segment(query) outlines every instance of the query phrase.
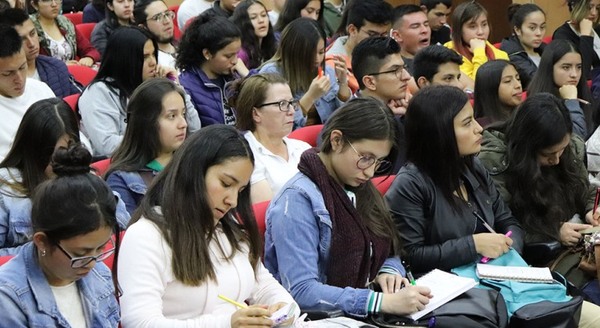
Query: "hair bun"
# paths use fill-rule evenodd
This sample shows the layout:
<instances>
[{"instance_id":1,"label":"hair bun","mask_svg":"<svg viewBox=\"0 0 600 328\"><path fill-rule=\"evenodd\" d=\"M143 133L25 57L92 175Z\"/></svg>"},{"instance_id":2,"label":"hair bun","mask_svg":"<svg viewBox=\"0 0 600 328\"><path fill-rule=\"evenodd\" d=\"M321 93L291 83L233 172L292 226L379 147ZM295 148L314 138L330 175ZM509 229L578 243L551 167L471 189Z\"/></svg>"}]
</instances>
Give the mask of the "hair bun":
<instances>
[{"instance_id":1,"label":"hair bun","mask_svg":"<svg viewBox=\"0 0 600 328\"><path fill-rule=\"evenodd\" d=\"M89 173L91 169L90 167L92 156L90 152L80 143L71 142L67 147L61 147L56 149L52 157L51 165L54 173L58 176L69 176Z\"/></svg>"}]
</instances>

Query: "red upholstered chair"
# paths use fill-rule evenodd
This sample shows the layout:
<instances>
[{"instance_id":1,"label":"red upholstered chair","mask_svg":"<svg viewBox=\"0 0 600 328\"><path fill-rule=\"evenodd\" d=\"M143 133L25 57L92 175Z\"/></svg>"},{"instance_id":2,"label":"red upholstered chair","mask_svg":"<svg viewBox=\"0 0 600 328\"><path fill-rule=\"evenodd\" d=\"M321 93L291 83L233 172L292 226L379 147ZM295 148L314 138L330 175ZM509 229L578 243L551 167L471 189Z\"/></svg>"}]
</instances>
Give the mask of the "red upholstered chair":
<instances>
[{"instance_id":1,"label":"red upholstered chair","mask_svg":"<svg viewBox=\"0 0 600 328\"><path fill-rule=\"evenodd\" d=\"M73 13L66 13L62 15L64 16L70 20L73 24L74 25L82 24L83 22L83 12L77 12Z\"/></svg>"},{"instance_id":2,"label":"red upholstered chair","mask_svg":"<svg viewBox=\"0 0 600 328\"><path fill-rule=\"evenodd\" d=\"M263 237L266 230L266 211L269 205L270 201L266 201L254 204L253 205L253 210L257 224L259 232Z\"/></svg>"},{"instance_id":3,"label":"red upholstered chair","mask_svg":"<svg viewBox=\"0 0 600 328\"><path fill-rule=\"evenodd\" d=\"M110 165L110 158L108 158L93 163L90 165L95 171L98 176L101 176L105 174L108 169Z\"/></svg>"},{"instance_id":4,"label":"red upholstered chair","mask_svg":"<svg viewBox=\"0 0 600 328\"><path fill-rule=\"evenodd\" d=\"M71 108L74 112L77 112L77 103L80 96L80 94L75 94L68 96L63 98L63 99Z\"/></svg>"},{"instance_id":5,"label":"red upholstered chair","mask_svg":"<svg viewBox=\"0 0 600 328\"><path fill-rule=\"evenodd\" d=\"M10 260L15 256L11 255L6 255L4 256L0 256L0 266L4 264Z\"/></svg>"},{"instance_id":6,"label":"red upholstered chair","mask_svg":"<svg viewBox=\"0 0 600 328\"><path fill-rule=\"evenodd\" d=\"M68 70L73 77L84 86L89 85L91 81L96 77L97 71L89 67L80 65L67 65Z\"/></svg>"},{"instance_id":7,"label":"red upholstered chair","mask_svg":"<svg viewBox=\"0 0 600 328\"><path fill-rule=\"evenodd\" d=\"M103 261L106 266L110 269L112 270L113 265L114 261L114 254L116 253L114 253L109 257L107 258ZM126 231L121 231L119 235L119 245L122 241ZM106 245L103 251L107 251L109 249L113 246L110 243ZM113 235L112 239L113 241L114 246L116 247L115 240L115 236L117 235Z\"/></svg>"},{"instance_id":8,"label":"red upholstered chair","mask_svg":"<svg viewBox=\"0 0 600 328\"><path fill-rule=\"evenodd\" d=\"M91 35L96 23L81 23L83 24L79 24L75 25L75 28L84 36L89 40L91 41Z\"/></svg>"},{"instance_id":9,"label":"red upholstered chair","mask_svg":"<svg viewBox=\"0 0 600 328\"><path fill-rule=\"evenodd\" d=\"M174 30L173 31L175 40L179 40L181 37L181 32L179 29L177 21L177 15L179 7L179 5L175 5L168 7L168 9L176 13L173 19Z\"/></svg>"},{"instance_id":10,"label":"red upholstered chair","mask_svg":"<svg viewBox=\"0 0 600 328\"><path fill-rule=\"evenodd\" d=\"M494 43L493 46L498 49L500 49L501 43L502 42L497 42L499 43Z\"/></svg>"},{"instance_id":11,"label":"red upholstered chair","mask_svg":"<svg viewBox=\"0 0 600 328\"><path fill-rule=\"evenodd\" d=\"M547 44L548 44L553 40L552 35L551 35L544 37L542 40L542 42L546 43Z\"/></svg>"},{"instance_id":12,"label":"red upholstered chair","mask_svg":"<svg viewBox=\"0 0 600 328\"><path fill-rule=\"evenodd\" d=\"M302 127L291 132L288 136L290 138L305 141L313 147L317 147L317 140L322 129L324 125L320 124L321 125L314 125Z\"/></svg>"},{"instance_id":13,"label":"red upholstered chair","mask_svg":"<svg viewBox=\"0 0 600 328\"><path fill-rule=\"evenodd\" d=\"M376 177L371 180L374 185L383 197L391 185L397 175L392 175Z\"/></svg>"}]
</instances>

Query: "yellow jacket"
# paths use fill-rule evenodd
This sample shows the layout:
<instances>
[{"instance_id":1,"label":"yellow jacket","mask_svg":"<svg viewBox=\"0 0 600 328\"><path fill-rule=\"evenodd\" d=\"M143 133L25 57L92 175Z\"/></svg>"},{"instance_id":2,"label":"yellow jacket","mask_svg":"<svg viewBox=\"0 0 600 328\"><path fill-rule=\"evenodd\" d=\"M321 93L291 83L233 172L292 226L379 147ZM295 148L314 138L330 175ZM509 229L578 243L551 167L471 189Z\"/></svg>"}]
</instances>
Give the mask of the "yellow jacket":
<instances>
[{"instance_id":1,"label":"yellow jacket","mask_svg":"<svg viewBox=\"0 0 600 328\"><path fill-rule=\"evenodd\" d=\"M480 49L476 49L473 56L471 60L468 59L462 55L463 63L460 67L461 72L469 77L474 80L479 67L488 61L488 58L485 51L485 47ZM500 59L509 60L508 54L501 50L494 47L490 42L486 41L486 46L491 48L493 52L496 59ZM444 46L450 49L454 50L454 46L453 41L450 41L444 44Z\"/></svg>"}]
</instances>

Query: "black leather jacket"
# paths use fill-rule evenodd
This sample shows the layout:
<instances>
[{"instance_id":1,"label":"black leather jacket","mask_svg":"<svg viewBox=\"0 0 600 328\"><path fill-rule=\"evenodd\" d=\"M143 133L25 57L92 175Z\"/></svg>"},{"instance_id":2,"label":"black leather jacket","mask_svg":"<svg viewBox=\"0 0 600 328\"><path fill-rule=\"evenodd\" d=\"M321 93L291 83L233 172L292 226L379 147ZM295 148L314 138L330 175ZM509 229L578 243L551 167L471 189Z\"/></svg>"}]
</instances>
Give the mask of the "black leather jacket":
<instances>
[{"instance_id":1,"label":"black leather jacket","mask_svg":"<svg viewBox=\"0 0 600 328\"><path fill-rule=\"evenodd\" d=\"M467 208L461 213L457 213L428 176L424 175L415 165L409 163L400 170L385 197L390 210L402 238L405 253L404 258L409 261L413 271L418 274L427 272L435 268L447 270L478 260L479 256L476 251L473 235L477 227L477 219L472 210ZM462 176L469 193L469 201L483 219L498 233L512 231L513 247L521 254L523 243L523 232L518 222L502 199L488 173L479 160L474 158L474 172L467 172Z\"/></svg>"}]
</instances>

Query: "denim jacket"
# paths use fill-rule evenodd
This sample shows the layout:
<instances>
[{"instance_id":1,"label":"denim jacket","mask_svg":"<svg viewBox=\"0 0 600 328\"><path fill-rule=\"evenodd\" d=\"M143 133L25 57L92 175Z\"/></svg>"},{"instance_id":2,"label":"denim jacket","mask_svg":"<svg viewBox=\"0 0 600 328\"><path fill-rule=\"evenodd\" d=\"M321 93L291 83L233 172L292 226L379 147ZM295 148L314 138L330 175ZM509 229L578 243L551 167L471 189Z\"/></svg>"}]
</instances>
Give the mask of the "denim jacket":
<instances>
[{"instance_id":1,"label":"denim jacket","mask_svg":"<svg viewBox=\"0 0 600 328\"><path fill-rule=\"evenodd\" d=\"M31 240L33 233L31 219L31 200L27 197L10 188L10 186L0 184L0 256L9 255L14 255L19 252L22 245ZM117 204L116 217L120 227L124 229L127 227L130 217L125 204L121 199L117 193L113 192L117 198ZM18 169L12 168L0 168L0 178L10 183L15 183L21 180L21 175Z\"/></svg>"},{"instance_id":2,"label":"denim jacket","mask_svg":"<svg viewBox=\"0 0 600 328\"><path fill-rule=\"evenodd\" d=\"M0 322L3 327L71 327L60 313L50 286L38 262L34 245L30 242L25 245L19 255L0 267L0 303L2 307L0 314ZM117 327L119 320L119 307L114 294L114 289L110 271L103 263L97 263L95 267L85 276L76 282L79 291L87 322L87 327L101 328L106 327Z\"/></svg>"},{"instance_id":3,"label":"denim jacket","mask_svg":"<svg viewBox=\"0 0 600 328\"><path fill-rule=\"evenodd\" d=\"M26 196L13 189L9 186L5 184L0 184L0 256L17 254L21 246L30 240L32 236L31 223L31 200ZM7 181L9 183L15 183L21 180L21 175L18 169L14 169L0 168L0 179Z\"/></svg>"},{"instance_id":4,"label":"denim jacket","mask_svg":"<svg viewBox=\"0 0 600 328\"><path fill-rule=\"evenodd\" d=\"M324 124L335 110L344 103L338 98L339 86L335 72L333 68L329 66L325 66L324 74L328 76L330 80L331 86L328 92L317 100L314 104L322 123ZM281 69L275 62L270 62L263 65L258 73L277 73L281 74ZM294 129L305 126L306 121L306 117L304 117L301 110L296 110L294 114ZM299 99L304 96L305 92L301 92L293 95L294 99Z\"/></svg>"},{"instance_id":5,"label":"denim jacket","mask_svg":"<svg viewBox=\"0 0 600 328\"><path fill-rule=\"evenodd\" d=\"M146 192L148 187L138 171L131 172L121 171L114 171L108 176L106 181L113 191L119 193L126 207L127 211L131 214L136 210ZM154 174L158 174L155 171Z\"/></svg>"},{"instance_id":6,"label":"denim jacket","mask_svg":"<svg viewBox=\"0 0 600 328\"><path fill-rule=\"evenodd\" d=\"M372 290L365 288L343 288L327 285L327 272L332 236L332 222L321 192L316 185L305 174L299 173L289 180L272 200L266 214L266 224L264 264L273 275L291 294L299 305L304 308L314 307L322 303L333 305L348 314L363 317L367 315L367 304ZM393 272L404 276L405 271L398 257L387 258L384 264L385 272Z\"/></svg>"}]
</instances>

